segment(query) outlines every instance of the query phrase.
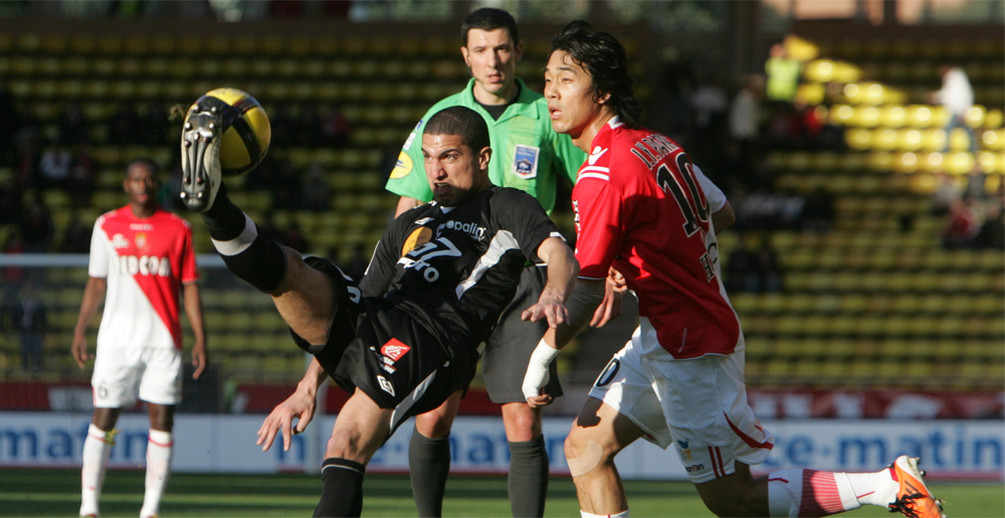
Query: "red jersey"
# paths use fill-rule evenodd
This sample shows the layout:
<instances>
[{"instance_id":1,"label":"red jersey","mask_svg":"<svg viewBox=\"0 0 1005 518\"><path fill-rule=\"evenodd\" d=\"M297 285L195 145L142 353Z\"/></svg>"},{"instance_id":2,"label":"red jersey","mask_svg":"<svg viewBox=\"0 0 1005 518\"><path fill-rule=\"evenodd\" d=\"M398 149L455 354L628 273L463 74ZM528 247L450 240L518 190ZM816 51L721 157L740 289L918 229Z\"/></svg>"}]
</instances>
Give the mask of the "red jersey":
<instances>
[{"instance_id":1,"label":"red jersey","mask_svg":"<svg viewBox=\"0 0 1005 518\"><path fill-rule=\"evenodd\" d=\"M716 237L710 221L711 209L685 151L668 137L646 129L629 129L614 118L598 132L592 143L589 158L581 167L572 195L577 231L576 255L581 267L580 277L603 279L612 265L625 276L628 286L638 295L640 315L648 318L655 329L661 346L677 359L694 358L709 354L728 354L742 347L742 335L738 318L729 301L721 281Z\"/></svg>"},{"instance_id":2,"label":"red jersey","mask_svg":"<svg viewBox=\"0 0 1005 518\"><path fill-rule=\"evenodd\" d=\"M97 346L110 345L135 345L182 348L182 335L179 314L179 298L181 285L198 279L190 224L179 216L159 209L148 218L138 219L128 205L100 216L95 223L91 243L88 273L92 277L107 278L106 297L97 339Z\"/></svg>"}]
</instances>

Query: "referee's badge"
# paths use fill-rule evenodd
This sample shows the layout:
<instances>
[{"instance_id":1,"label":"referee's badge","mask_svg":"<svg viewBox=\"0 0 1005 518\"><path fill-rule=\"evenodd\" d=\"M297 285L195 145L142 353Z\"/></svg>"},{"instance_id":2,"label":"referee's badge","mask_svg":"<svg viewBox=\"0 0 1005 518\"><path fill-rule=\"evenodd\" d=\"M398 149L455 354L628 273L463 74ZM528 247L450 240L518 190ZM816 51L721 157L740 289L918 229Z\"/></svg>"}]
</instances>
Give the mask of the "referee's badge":
<instances>
[{"instance_id":1,"label":"referee's badge","mask_svg":"<svg viewBox=\"0 0 1005 518\"><path fill-rule=\"evenodd\" d=\"M517 176L524 179L531 179L536 177L538 162L540 151L539 147L523 145L516 145L514 154L513 173Z\"/></svg>"}]
</instances>

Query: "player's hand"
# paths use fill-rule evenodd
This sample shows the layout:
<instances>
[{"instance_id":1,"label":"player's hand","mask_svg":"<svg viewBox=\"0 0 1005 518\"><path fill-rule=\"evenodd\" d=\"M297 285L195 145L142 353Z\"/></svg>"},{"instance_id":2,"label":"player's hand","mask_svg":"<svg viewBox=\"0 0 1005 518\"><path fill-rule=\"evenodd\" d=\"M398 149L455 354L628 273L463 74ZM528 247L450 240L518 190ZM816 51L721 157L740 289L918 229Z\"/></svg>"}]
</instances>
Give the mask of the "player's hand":
<instances>
[{"instance_id":1,"label":"player's hand","mask_svg":"<svg viewBox=\"0 0 1005 518\"><path fill-rule=\"evenodd\" d=\"M526 321L537 322L543 318L547 319L550 328L556 328L561 324L567 322L569 318L569 312L561 298L543 292L539 301L521 313L521 318Z\"/></svg>"},{"instance_id":2,"label":"player's hand","mask_svg":"<svg viewBox=\"0 0 1005 518\"><path fill-rule=\"evenodd\" d=\"M595 311L590 323L590 327L602 327L620 315L623 295L628 289L626 282L622 274L612 267L605 281L605 289L604 298Z\"/></svg>"},{"instance_id":3,"label":"player's hand","mask_svg":"<svg viewBox=\"0 0 1005 518\"><path fill-rule=\"evenodd\" d=\"M283 451L289 451L292 435L298 434L304 431L313 417L316 406L316 399L313 394L309 394L304 391L298 390L283 402L276 406L266 418L257 433L257 445L262 446L262 451L267 451L271 446L278 432L282 432L283 442ZM299 418L295 428L293 424L293 418Z\"/></svg>"},{"instance_id":4,"label":"player's hand","mask_svg":"<svg viewBox=\"0 0 1005 518\"><path fill-rule=\"evenodd\" d=\"M192 350L192 365L195 369L192 376L193 379L199 379L199 378L208 365L208 353L204 342L202 343L196 343Z\"/></svg>"},{"instance_id":5,"label":"player's hand","mask_svg":"<svg viewBox=\"0 0 1005 518\"><path fill-rule=\"evenodd\" d=\"M84 369L86 362L90 361L93 357L88 351L86 339L84 336L75 335L71 345L71 353L76 362L81 369Z\"/></svg>"}]
</instances>

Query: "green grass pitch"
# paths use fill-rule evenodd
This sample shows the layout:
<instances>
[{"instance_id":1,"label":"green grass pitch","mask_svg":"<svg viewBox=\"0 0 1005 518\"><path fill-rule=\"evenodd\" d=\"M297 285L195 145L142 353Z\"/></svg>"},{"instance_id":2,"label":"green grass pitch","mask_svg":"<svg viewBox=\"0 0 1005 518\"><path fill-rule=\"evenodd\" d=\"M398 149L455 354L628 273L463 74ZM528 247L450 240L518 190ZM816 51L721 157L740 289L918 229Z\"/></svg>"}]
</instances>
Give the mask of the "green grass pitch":
<instances>
[{"instance_id":1,"label":"green grass pitch","mask_svg":"<svg viewBox=\"0 0 1005 518\"><path fill-rule=\"evenodd\" d=\"M174 473L161 507L161 517L303 517L311 515L320 492L320 476L302 474L257 475L237 474L200 474ZM76 516L79 507L79 471L67 469L0 469L0 517ZM689 482L625 481L633 517L711 517ZM504 477L455 474L449 479L443 514L449 517L505 517L510 516ZM998 483L969 484L937 482L930 485L936 495L946 500L945 511L952 518L1000 518L1005 516L1005 485ZM363 515L375 517L415 517L408 476L371 473L365 478ZM113 471L107 475L102 502L102 517L135 517L142 503L143 470ZM579 517L578 508L571 478L555 477L550 481L546 517ZM893 517L888 512L877 507L867 507L847 514L853 516Z\"/></svg>"}]
</instances>

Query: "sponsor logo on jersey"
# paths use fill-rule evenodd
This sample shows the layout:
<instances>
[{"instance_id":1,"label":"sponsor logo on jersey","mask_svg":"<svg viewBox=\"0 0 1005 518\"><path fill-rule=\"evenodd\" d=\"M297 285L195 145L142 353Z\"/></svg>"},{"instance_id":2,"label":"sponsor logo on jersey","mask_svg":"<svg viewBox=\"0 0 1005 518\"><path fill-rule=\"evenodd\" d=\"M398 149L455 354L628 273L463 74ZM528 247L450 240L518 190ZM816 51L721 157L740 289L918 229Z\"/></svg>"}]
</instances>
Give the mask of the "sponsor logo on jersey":
<instances>
[{"instance_id":1,"label":"sponsor logo on jersey","mask_svg":"<svg viewBox=\"0 0 1005 518\"><path fill-rule=\"evenodd\" d=\"M413 230L406 240L402 247L401 253L402 257L419 247L429 242L433 238L433 233L431 229L427 227L420 227Z\"/></svg>"},{"instance_id":2,"label":"sponsor logo on jersey","mask_svg":"<svg viewBox=\"0 0 1005 518\"><path fill-rule=\"evenodd\" d=\"M516 145L514 154L513 173L519 177L525 179L535 178L537 170L538 162L540 151L539 147L523 145Z\"/></svg>"},{"instance_id":3,"label":"sponsor logo on jersey","mask_svg":"<svg viewBox=\"0 0 1005 518\"><path fill-rule=\"evenodd\" d=\"M600 157L604 155L608 150L607 148L601 148L598 146L593 149L592 153L588 156L588 162L590 165L594 165Z\"/></svg>"},{"instance_id":4,"label":"sponsor logo on jersey","mask_svg":"<svg viewBox=\"0 0 1005 518\"><path fill-rule=\"evenodd\" d=\"M167 277L171 276L171 264L167 257L150 256L146 255L141 256L131 255L120 255L118 256L113 256L111 262L111 270L117 272L131 276L140 275Z\"/></svg>"},{"instance_id":5,"label":"sponsor logo on jersey","mask_svg":"<svg viewBox=\"0 0 1005 518\"><path fill-rule=\"evenodd\" d=\"M687 473L691 473L700 472L705 470L705 468L703 464L694 464L696 465L685 466L685 470Z\"/></svg>"},{"instance_id":6,"label":"sponsor logo on jersey","mask_svg":"<svg viewBox=\"0 0 1005 518\"><path fill-rule=\"evenodd\" d=\"M378 374L377 379L381 389L388 393L392 396L395 396L395 392L393 386L390 381L383 376Z\"/></svg>"},{"instance_id":7,"label":"sponsor logo on jersey","mask_svg":"<svg viewBox=\"0 0 1005 518\"><path fill-rule=\"evenodd\" d=\"M419 132L419 130L423 124L424 120L420 120L413 129L409 136L404 143L403 148L405 151L409 151L412 144Z\"/></svg>"},{"instance_id":8,"label":"sponsor logo on jersey","mask_svg":"<svg viewBox=\"0 0 1005 518\"><path fill-rule=\"evenodd\" d=\"M393 361L398 361L402 357L410 350L409 346L395 338L393 338L383 345L381 349L381 354Z\"/></svg>"},{"instance_id":9,"label":"sponsor logo on jersey","mask_svg":"<svg viewBox=\"0 0 1005 518\"><path fill-rule=\"evenodd\" d=\"M474 239L479 241L483 240L486 232L486 228L478 226L476 222L465 222L453 220L449 220L440 225L437 230L437 236L444 230L458 231L466 233Z\"/></svg>"},{"instance_id":10,"label":"sponsor logo on jersey","mask_svg":"<svg viewBox=\"0 0 1005 518\"><path fill-rule=\"evenodd\" d=\"M413 162L410 155L406 151L401 151L396 161L395 166L389 176L390 179L397 179L406 176L413 171Z\"/></svg>"},{"instance_id":11,"label":"sponsor logo on jersey","mask_svg":"<svg viewBox=\"0 0 1005 518\"><path fill-rule=\"evenodd\" d=\"M113 235L111 242L113 249L119 249L126 248L130 246L129 240L125 238L122 234L117 233Z\"/></svg>"}]
</instances>

